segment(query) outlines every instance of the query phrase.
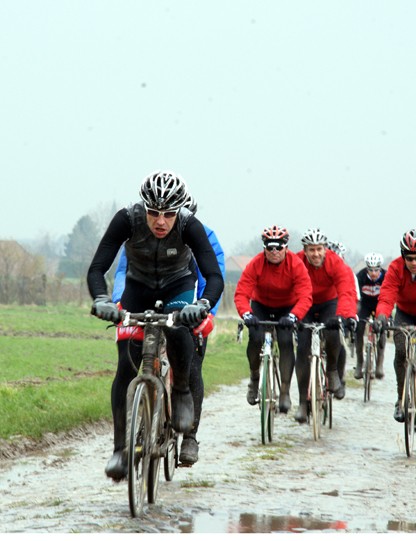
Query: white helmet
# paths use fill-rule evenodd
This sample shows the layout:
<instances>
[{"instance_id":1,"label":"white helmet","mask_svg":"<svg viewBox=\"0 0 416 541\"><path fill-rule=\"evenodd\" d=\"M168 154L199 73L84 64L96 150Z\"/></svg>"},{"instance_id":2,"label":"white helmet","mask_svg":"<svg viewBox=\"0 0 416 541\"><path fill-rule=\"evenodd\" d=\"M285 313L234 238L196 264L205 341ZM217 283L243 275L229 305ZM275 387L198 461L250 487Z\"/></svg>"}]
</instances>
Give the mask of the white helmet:
<instances>
[{"instance_id":1,"label":"white helmet","mask_svg":"<svg viewBox=\"0 0 416 541\"><path fill-rule=\"evenodd\" d=\"M327 236L318 228L313 228L306 231L301 239L302 245L327 245L328 241Z\"/></svg>"},{"instance_id":2,"label":"white helmet","mask_svg":"<svg viewBox=\"0 0 416 541\"><path fill-rule=\"evenodd\" d=\"M382 265L384 260L382 255L378 253L372 252L366 254L364 259L367 267L372 269L377 268L381 268Z\"/></svg>"}]
</instances>

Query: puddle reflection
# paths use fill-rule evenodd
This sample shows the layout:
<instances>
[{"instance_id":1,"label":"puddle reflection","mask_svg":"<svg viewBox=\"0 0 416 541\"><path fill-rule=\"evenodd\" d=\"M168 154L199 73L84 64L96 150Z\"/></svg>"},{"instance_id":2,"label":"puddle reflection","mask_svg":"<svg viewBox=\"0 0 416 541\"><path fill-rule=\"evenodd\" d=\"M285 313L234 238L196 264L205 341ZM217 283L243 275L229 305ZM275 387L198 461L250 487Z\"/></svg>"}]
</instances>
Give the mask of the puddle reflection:
<instances>
[{"instance_id":1,"label":"puddle reflection","mask_svg":"<svg viewBox=\"0 0 416 541\"><path fill-rule=\"evenodd\" d=\"M416 523L401 521L388 521L374 529L375 524L371 526L363 524L350 524L348 529L348 523L342 520L318 519L311 516L275 516L246 513L233 515L226 512L210 513L208 511L194 514L190 522L183 521L180 528L182 533L288 533L342 531L356 531L369 532L373 531L398 532L416 532Z\"/></svg>"}]
</instances>

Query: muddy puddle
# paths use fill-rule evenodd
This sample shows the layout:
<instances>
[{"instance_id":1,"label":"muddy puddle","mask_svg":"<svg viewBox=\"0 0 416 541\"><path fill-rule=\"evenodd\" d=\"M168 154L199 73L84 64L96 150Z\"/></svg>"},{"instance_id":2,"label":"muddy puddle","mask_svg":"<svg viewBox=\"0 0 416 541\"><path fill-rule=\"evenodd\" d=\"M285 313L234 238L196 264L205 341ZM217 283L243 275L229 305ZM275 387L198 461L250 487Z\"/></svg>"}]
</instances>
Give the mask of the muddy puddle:
<instances>
[{"instance_id":1,"label":"muddy puddle","mask_svg":"<svg viewBox=\"0 0 416 541\"><path fill-rule=\"evenodd\" d=\"M405 454L403 425L395 422L392 417L395 398L395 378L392 364L393 346L388 344L384 381L375 381L371 401L364 404L362 387L349 386L344 400L334 402L333 429L323 427L321 440L313 441L311 426L295 423L293 416L297 400L296 383L293 379L291 393L293 406L288 415L279 415L276 421L274 442L265 446L261 444L259 409L248 405L245 398L247 381L237 386L225 388L205 400L200 433L200 461L191 468L178 468L171 483L161 480L157 504L146 506L141 519L131 519L129 512L126 482L115 484L105 477L104 468L112 450L112 426L91 429L90 433L64 440L38 453L26 453L17 458L0 460L1 514L0 532L67 533L220 533L319 532L376 533L416 532L416 457L409 459ZM348 372L353 372L354 360L348 358Z\"/></svg>"}]
</instances>

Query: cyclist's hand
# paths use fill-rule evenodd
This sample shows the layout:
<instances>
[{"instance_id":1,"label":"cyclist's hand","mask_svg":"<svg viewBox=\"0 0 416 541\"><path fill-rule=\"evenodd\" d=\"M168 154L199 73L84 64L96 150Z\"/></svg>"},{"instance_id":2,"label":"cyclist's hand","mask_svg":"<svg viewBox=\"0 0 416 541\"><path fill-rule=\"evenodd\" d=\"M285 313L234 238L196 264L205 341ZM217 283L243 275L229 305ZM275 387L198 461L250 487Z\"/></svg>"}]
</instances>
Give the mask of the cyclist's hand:
<instances>
[{"instance_id":1,"label":"cyclist's hand","mask_svg":"<svg viewBox=\"0 0 416 541\"><path fill-rule=\"evenodd\" d=\"M387 319L385 315L381 314L374 320L373 324L373 328L374 332L378 334L379 333L383 331L387 328Z\"/></svg>"},{"instance_id":2,"label":"cyclist's hand","mask_svg":"<svg viewBox=\"0 0 416 541\"><path fill-rule=\"evenodd\" d=\"M202 323L193 329L193 334L197 336L201 333L203 338L205 338L211 333L214 328L214 317L212 313L208 314L207 318L202 321Z\"/></svg>"},{"instance_id":3,"label":"cyclist's hand","mask_svg":"<svg viewBox=\"0 0 416 541\"><path fill-rule=\"evenodd\" d=\"M250 312L247 312L242 315L242 316L244 324L248 327L254 326L258 326L259 322L259 320L254 314Z\"/></svg>"},{"instance_id":4,"label":"cyclist's hand","mask_svg":"<svg viewBox=\"0 0 416 541\"><path fill-rule=\"evenodd\" d=\"M345 322L345 328L347 329L352 333L354 333L356 331L357 325L357 320L354 318L347 318Z\"/></svg>"},{"instance_id":5,"label":"cyclist's hand","mask_svg":"<svg viewBox=\"0 0 416 541\"><path fill-rule=\"evenodd\" d=\"M185 306L181 311L179 315L180 321L185 325L191 328L197 327L208 315L210 308L210 302L204 299L199 299L196 303Z\"/></svg>"},{"instance_id":6,"label":"cyclist's hand","mask_svg":"<svg viewBox=\"0 0 416 541\"><path fill-rule=\"evenodd\" d=\"M286 316L284 316L280 318L278 322L280 327L284 329L292 329L294 325L297 321L297 317L294 314L290 313Z\"/></svg>"},{"instance_id":7,"label":"cyclist's hand","mask_svg":"<svg viewBox=\"0 0 416 541\"><path fill-rule=\"evenodd\" d=\"M119 309L117 305L111 301L111 298L107 295L99 295L94 299L93 304L91 310L91 314L97 317L108 321L112 321L116 323L120 321L120 313Z\"/></svg>"},{"instance_id":8,"label":"cyclist's hand","mask_svg":"<svg viewBox=\"0 0 416 541\"><path fill-rule=\"evenodd\" d=\"M331 330L335 330L340 328L343 322L341 317L339 316L335 316L331 317L325 322L326 328Z\"/></svg>"}]
</instances>

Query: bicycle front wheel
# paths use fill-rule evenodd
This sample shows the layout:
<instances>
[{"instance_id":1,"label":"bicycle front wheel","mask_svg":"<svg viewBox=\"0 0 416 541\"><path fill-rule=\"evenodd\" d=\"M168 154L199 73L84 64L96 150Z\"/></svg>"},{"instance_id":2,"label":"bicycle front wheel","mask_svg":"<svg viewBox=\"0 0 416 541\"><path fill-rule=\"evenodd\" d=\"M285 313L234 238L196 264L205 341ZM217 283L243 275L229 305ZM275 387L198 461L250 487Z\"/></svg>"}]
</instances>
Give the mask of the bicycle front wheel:
<instances>
[{"instance_id":1,"label":"bicycle front wheel","mask_svg":"<svg viewBox=\"0 0 416 541\"><path fill-rule=\"evenodd\" d=\"M320 371L319 360L317 356L313 354L311 365L311 399L313 434L315 441L319 439L321 435L322 413L322 405L323 392Z\"/></svg>"},{"instance_id":2,"label":"bicycle front wheel","mask_svg":"<svg viewBox=\"0 0 416 541\"><path fill-rule=\"evenodd\" d=\"M261 364L259 386L260 398L259 403L260 407L261 427L261 435L262 443L265 444L270 440L270 416L271 394L271 387L270 368L272 364L269 356L265 355L262 360L262 366Z\"/></svg>"},{"instance_id":3,"label":"bicycle front wheel","mask_svg":"<svg viewBox=\"0 0 416 541\"><path fill-rule=\"evenodd\" d=\"M416 374L413 366L410 362L406 370L405 386L405 398L404 402L405 426L405 439L406 453L408 457L412 456L414 444L415 422L415 412L416 398L415 394L416 388L415 382Z\"/></svg>"},{"instance_id":4,"label":"bicycle front wheel","mask_svg":"<svg viewBox=\"0 0 416 541\"><path fill-rule=\"evenodd\" d=\"M137 387L135 392L132 409L131 418L130 438L128 444L128 486L129 504L132 517L137 517L141 515L147 490L149 470L150 450L151 416L151 411L147 387L145 383L140 383Z\"/></svg>"},{"instance_id":5,"label":"bicycle front wheel","mask_svg":"<svg viewBox=\"0 0 416 541\"><path fill-rule=\"evenodd\" d=\"M366 345L365 359L363 372L364 392L364 402L369 401L371 396L371 377L374 370L374 352L371 344L370 343Z\"/></svg>"}]
</instances>

